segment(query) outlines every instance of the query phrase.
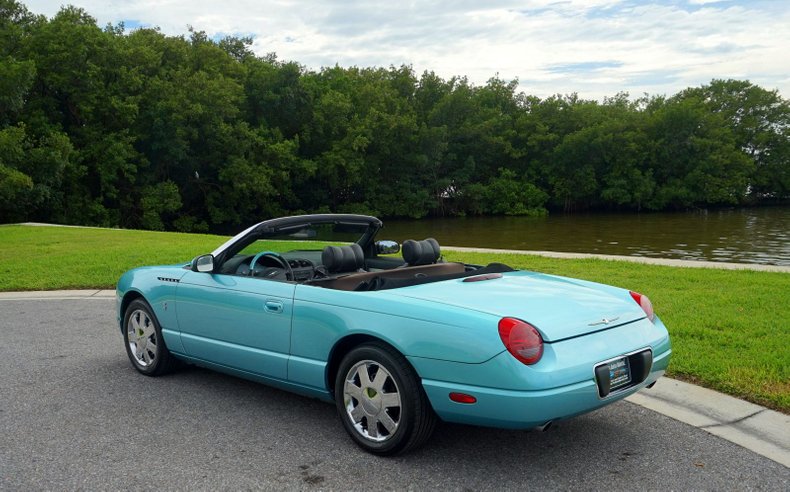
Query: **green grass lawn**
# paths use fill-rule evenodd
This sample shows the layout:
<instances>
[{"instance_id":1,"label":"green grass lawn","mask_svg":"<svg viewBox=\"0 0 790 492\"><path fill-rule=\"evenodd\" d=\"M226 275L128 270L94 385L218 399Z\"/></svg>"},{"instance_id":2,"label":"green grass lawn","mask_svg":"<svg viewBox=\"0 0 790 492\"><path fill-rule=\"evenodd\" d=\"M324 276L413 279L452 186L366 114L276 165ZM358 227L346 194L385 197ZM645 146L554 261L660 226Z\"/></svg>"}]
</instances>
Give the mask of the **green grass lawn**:
<instances>
[{"instance_id":1,"label":"green grass lawn","mask_svg":"<svg viewBox=\"0 0 790 492\"><path fill-rule=\"evenodd\" d=\"M136 266L187 262L197 255L210 252L225 241L227 237L207 235L104 229L24 226L0 226L0 291L96 288L113 288L122 273Z\"/></svg>"},{"instance_id":2,"label":"green grass lawn","mask_svg":"<svg viewBox=\"0 0 790 492\"><path fill-rule=\"evenodd\" d=\"M496 261L520 268L602 282L642 292L651 298L657 313L668 327L672 338L674 353L670 367L670 375L783 411L790 414L790 274L781 273L669 267L592 259L559 259L513 254L446 252L447 260L481 264ZM211 251L228 238L219 236L121 230L19 226L0 226L0 291L96 288L112 288L122 272L137 266L185 262L197 255Z\"/></svg>"}]
</instances>

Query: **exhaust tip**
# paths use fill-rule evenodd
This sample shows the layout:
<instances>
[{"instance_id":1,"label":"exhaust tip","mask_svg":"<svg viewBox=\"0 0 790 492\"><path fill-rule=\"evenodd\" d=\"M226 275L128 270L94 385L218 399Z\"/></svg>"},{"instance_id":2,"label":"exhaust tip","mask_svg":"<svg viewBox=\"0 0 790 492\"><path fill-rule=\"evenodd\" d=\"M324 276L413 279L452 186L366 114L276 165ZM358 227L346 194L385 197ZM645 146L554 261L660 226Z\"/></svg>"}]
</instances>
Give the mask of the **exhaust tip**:
<instances>
[{"instance_id":1,"label":"exhaust tip","mask_svg":"<svg viewBox=\"0 0 790 492\"><path fill-rule=\"evenodd\" d=\"M654 387L657 381L655 381L646 386L647 389L650 389Z\"/></svg>"},{"instance_id":2,"label":"exhaust tip","mask_svg":"<svg viewBox=\"0 0 790 492\"><path fill-rule=\"evenodd\" d=\"M541 432L545 432L549 430L553 425L553 419L552 421L548 421L543 424L540 425L535 427L534 429Z\"/></svg>"}]
</instances>

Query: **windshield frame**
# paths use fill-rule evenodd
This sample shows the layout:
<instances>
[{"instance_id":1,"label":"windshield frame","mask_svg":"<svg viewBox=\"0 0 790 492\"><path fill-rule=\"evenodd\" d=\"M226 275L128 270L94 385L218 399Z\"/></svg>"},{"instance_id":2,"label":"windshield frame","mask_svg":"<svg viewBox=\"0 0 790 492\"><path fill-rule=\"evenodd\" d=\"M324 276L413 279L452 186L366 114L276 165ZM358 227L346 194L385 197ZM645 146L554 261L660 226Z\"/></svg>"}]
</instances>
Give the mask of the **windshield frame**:
<instances>
[{"instance_id":1,"label":"windshield frame","mask_svg":"<svg viewBox=\"0 0 790 492\"><path fill-rule=\"evenodd\" d=\"M315 214L277 218L261 222L246 229L221 245L211 253L215 260L215 269L219 269L224 262L255 241L272 237L290 230L295 230L321 224L343 224L366 227L364 231L356 242L366 253L366 258L375 248L371 247L377 233L383 226L382 221L376 217L352 214Z\"/></svg>"}]
</instances>

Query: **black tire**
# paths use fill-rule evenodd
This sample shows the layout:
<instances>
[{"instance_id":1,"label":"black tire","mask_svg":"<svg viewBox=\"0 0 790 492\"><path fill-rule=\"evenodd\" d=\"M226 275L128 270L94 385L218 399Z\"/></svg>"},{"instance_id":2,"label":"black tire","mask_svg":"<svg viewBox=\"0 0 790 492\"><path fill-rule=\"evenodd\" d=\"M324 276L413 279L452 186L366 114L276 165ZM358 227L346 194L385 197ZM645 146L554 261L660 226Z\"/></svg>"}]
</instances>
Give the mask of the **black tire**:
<instances>
[{"instance_id":1,"label":"black tire","mask_svg":"<svg viewBox=\"0 0 790 492\"><path fill-rule=\"evenodd\" d=\"M170 353L165 344L159 323L148 303L141 299L136 299L130 303L124 314L123 327L123 338L127 354L134 368L144 375L151 376L160 376L172 371L176 367L177 361Z\"/></svg>"},{"instance_id":2,"label":"black tire","mask_svg":"<svg viewBox=\"0 0 790 492\"><path fill-rule=\"evenodd\" d=\"M373 342L364 344L354 348L343 358L335 379L335 402L341 422L355 443L368 452L379 455L395 455L415 449L425 443L435 428L437 418L414 370L402 355L387 345ZM363 373L368 375L366 383L361 381ZM347 394L346 387L347 382L351 385ZM385 370L382 376L378 373L381 369ZM393 405L397 398L398 405Z\"/></svg>"}]
</instances>

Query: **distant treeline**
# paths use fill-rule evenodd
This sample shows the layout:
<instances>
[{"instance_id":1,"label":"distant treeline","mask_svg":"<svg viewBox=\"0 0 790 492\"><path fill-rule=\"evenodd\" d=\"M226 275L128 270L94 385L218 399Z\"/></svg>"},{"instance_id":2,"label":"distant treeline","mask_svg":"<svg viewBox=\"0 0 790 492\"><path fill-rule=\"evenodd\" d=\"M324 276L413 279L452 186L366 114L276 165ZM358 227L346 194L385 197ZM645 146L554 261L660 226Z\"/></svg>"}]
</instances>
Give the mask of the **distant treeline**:
<instances>
[{"instance_id":1,"label":"distant treeline","mask_svg":"<svg viewBox=\"0 0 790 492\"><path fill-rule=\"evenodd\" d=\"M0 222L29 220L184 231L224 231L280 214L323 211L370 213L386 217L485 214L545 214L547 210L658 210L761 203L790 198L790 104L776 92L740 80L720 80L667 97L618 94L599 103L568 95L542 99L517 92L517 83L494 78L477 87L462 77L444 79L429 71L417 76L410 67L306 69L298 64L252 54L249 39L228 37L215 42L201 31L173 38L149 27L126 32L123 25L100 28L84 10L66 6L52 20L33 14L14 0L0 0Z\"/></svg>"}]
</instances>

